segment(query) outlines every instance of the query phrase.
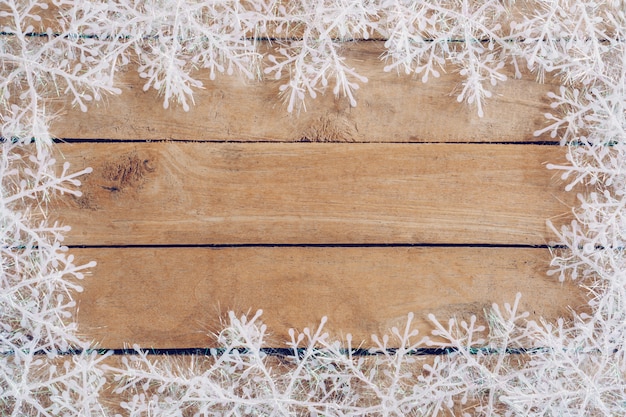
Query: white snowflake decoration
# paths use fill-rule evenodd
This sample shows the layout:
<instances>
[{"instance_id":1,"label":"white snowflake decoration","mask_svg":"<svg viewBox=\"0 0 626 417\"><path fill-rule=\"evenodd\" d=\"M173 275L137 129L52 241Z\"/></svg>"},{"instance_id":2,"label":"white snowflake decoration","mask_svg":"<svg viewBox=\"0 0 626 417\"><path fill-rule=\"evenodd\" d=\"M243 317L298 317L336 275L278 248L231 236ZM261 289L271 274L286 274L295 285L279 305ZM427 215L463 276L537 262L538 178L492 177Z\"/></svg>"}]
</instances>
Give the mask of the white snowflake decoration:
<instances>
[{"instance_id":1,"label":"white snowflake decoration","mask_svg":"<svg viewBox=\"0 0 626 417\"><path fill-rule=\"evenodd\" d=\"M0 412L13 416L89 416L113 414L99 395L115 381L121 409L128 416L224 415L433 415L460 405L479 415L617 415L626 407L626 258L623 251L626 232L626 9L622 1L560 0L414 0L308 0L299 2L215 0L0 0L0 134L4 138L0 152ZM584 184L595 191L580 196L573 223L554 232L556 240L551 272L562 280L577 279L588 292L592 314L576 314L554 323L528 321L526 313L518 311L519 299L488 312L488 330L471 320L442 323L432 316L433 334L423 338L411 330L411 314L404 329L391 329L391 336L374 337L370 355L356 355L349 338L342 343L330 340L323 327L292 334L284 364L263 349L266 331L259 314L249 318L231 315L218 339L222 347L205 357L154 359L139 348L116 365L105 364L110 353L95 352L75 335L73 291L81 291L79 281L91 264L77 266L61 242L68 228L48 223L45 207L56 192L78 194L79 178L90 170L70 173L67 165L55 173L48 126L55 114L54 97L64 97L84 111L106 94L119 94L114 74L135 59L145 89L154 88L162 94L164 108L176 101L187 111L193 103L194 89L203 87L195 71L207 70L212 81L218 74L277 78L287 111L305 110L305 101L330 91L353 106L358 105L358 90L368 81L343 58L342 50L360 39L385 39L381 70L412 74L426 82L446 70L458 71L463 80L455 97L474 106L481 117L496 84L505 81L504 66L510 62L519 78L525 65L541 81L547 73L561 75L564 86L549 95L554 109L536 135L548 133L567 147L567 165L548 165L562 173L567 191ZM448 353L425 363L413 353L419 349L445 349ZM40 16L50 6L59 8L58 18L50 29ZM272 53L260 48L260 38L273 45Z\"/></svg>"}]
</instances>

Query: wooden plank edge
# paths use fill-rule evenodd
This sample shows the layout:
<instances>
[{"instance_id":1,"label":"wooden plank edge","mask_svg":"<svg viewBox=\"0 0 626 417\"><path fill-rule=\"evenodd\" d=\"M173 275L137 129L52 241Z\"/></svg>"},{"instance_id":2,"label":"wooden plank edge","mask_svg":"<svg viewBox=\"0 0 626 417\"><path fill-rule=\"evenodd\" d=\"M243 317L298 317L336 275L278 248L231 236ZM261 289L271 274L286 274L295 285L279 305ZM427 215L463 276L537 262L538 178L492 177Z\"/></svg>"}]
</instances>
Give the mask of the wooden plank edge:
<instances>
[{"instance_id":1,"label":"wooden plank edge","mask_svg":"<svg viewBox=\"0 0 626 417\"><path fill-rule=\"evenodd\" d=\"M289 114L279 87L288 82L287 75L280 79L267 78L253 82L240 76L219 75L212 81L208 71L193 71L190 76L204 84L202 89L193 88L193 104L188 112L172 101L168 109L163 109L163 99L156 90L142 91L145 81L138 77L136 65L118 70L116 83L123 93L118 96L108 96L102 101L91 104L86 114L71 105L68 99L60 97L49 105L58 108L59 116L50 129L57 137L84 139L227 141L398 142L535 142L554 141L548 134L535 137L533 132L547 125L544 114L552 111L547 93L558 89L559 80L549 78L545 84L537 83L535 75L523 70L522 79L516 79L514 66L508 64L503 70L508 79L493 88L493 96L484 103L485 117L478 117L476 107L457 102L454 96L464 79L452 68L448 68L437 78L431 77L426 84L412 77L384 71L380 57L384 50L382 42L357 42L344 45L341 52L346 58L346 65L368 79L355 93L357 107L351 107L348 98L334 96L330 90L313 100L305 98L304 107Z\"/></svg>"},{"instance_id":2,"label":"wooden plank edge","mask_svg":"<svg viewBox=\"0 0 626 417\"><path fill-rule=\"evenodd\" d=\"M50 217L75 228L65 241L69 245L109 246L128 245L385 244L445 244L546 245L553 237L545 222L549 218L557 225L571 221L571 208L577 202L575 192L568 193L544 164L564 159L563 149L555 146L424 144L253 144L160 142L156 143L86 143L57 145L59 170L66 160L74 169L93 168L94 172L82 178L81 197L65 196L50 206Z\"/></svg>"},{"instance_id":3,"label":"wooden plank edge","mask_svg":"<svg viewBox=\"0 0 626 417\"><path fill-rule=\"evenodd\" d=\"M217 336L229 319L227 312L233 311L236 318L244 314L251 318L258 309L264 312L258 320L268 326L263 347L286 348L290 328L301 331L308 326L313 333L324 316L328 321L324 328L332 338L345 341L348 332L352 335L352 347L373 348L372 334L382 335L395 326L404 329L409 312L414 313L413 328L419 330L419 337L430 335L434 327L428 315L432 314L443 324L450 318L469 321L473 315L485 326L492 304L514 303L517 293L521 293L520 310L530 312L529 320L571 318L571 311L587 312L585 295L576 284L562 283L546 274L550 255L547 249L486 248L455 248L258 248L216 249L199 248L119 249L73 249L77 262L98 261L97 265L83 284L84 292L76 295L78 306L77 321L82 335L97 346L120 349L137 344L145 348L169 349L219 347ZM391 338L390 347L399 342Z\"/></svg>"},{"instance_id":4,"label":"wooden plank edge","mask_svg":"<svg viewBox=\"0 0 626 417\"><path fill-rule=\"evenodd\" d=\"M464 80L455 67L446 67L438 78L432 76L426 84L410 76L385 71L380 58L384 51L383 42L355 42L342 45L340 52L346 59L346 66L367 79L366 83L355 80L361 87L353 92L358 104L353 108L345 96L336 97L330 90L335 82L330 78L328 92L319 92L317 99L305 98L303 106L289 113L280 86L289 82L287 70L279 80L269 77L251 81L240 75L219 75L212 81L209 70L191 71L190 76L202 84L202 88L190 87L194 97L186 96L187 102L194 103L187 113L172 97L168 109L164 109L163 97L154 89L144 92L145 79L139 78L137 64L116 67L114 84L122 91L121 95L105 96L99 101L85 103L88 112L83 113L60 83L58 96L45 97L47 114L52 116L51 134L63 139L174 140L223 141L289 141L406 142L534 142L554 141L547 133L535 138L534 132L547 124L544 114L552 111L547 93L558 89L560 81L548 78L547 84L536 83L536 75L522 69L522 79L515 79L516 68L509 64L501 70L508 79L494 87L488 86L494 95L484 103L485 117L479 117L474 106L456 102L455 97ZM279 47L262 41L261 51L274 52ZM12 99L18 100L19 91L12 91Z\"/></svg>"}]
</instances>

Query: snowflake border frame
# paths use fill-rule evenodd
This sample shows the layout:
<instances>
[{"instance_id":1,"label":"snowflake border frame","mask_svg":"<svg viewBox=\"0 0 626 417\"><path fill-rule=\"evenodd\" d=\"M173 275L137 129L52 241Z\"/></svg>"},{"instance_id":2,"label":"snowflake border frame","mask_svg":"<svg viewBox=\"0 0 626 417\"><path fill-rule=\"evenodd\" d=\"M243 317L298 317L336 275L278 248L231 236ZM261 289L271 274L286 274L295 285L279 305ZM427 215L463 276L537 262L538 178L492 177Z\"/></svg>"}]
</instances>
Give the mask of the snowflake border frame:
<instances>
[{"instance_id":1,"label":"snowflake border frame","mask_svg":"<svg viewBox=\"0 0 626 417\"><path fill-rule=\"evenodd\" d=\"M193 87L200 87L188 70L199 65L213 72L238 71L253 78L258 57L242 39L267 28L263 15L270 12L282 31L306 23L303 38L264 69L267 74L293 74L282 88L289 112L298 108L307 95L313 98L334 81L333 93L345 95L354 106L357 81L364 82L341 58L333 34L344 40L372 35L371 16L379 16L376 5L393 10L385 32L390 45L404 45L404 50L389 49L387 69L401 68L422 75L422 81L437 75L442 62L458 63L466 80L457 99L475 105L479 116L490 85L503 81L497 47L508 53L516 66L522 58L540 74L556 70L564 76L566 87L550 95L556 112L547 116L552 124L536 132L560 136L567 149L568 165L549 166L562 171L568 187L584 182L598 190L580 198L575 223L553 232L567 249L553 255L553 272L563 279L584 279L594 314L576 316L572 325L562 320L555 324L526 321L526 314L518 311L519 297L511 305L495 306L489 316L489 339L479 337L483 330L475 321L442 323L430 317L443 344L420 339L410 330L411 314L404 329L390 329L402 348L390 353L388 337L374 338L379 361L373 369L329 339L321 327L290 333L295 372L273 375L261 343L266 330L256 314L252 318L231 316L219 336L225 348L212 353L219 365L190 374L188 368L166 361L154 361L141 349L118 368L105 364L107 356L85 350L59 368L37 369L43 363L30 349L14 349L13 366L0 366L3 377L21 381L0 390L0 407L13 397L13 414L27 410L35 415L70 413L77 415L106 415L97 395L106 382L105 372L115 373L122 391L134 394L120 405L130 415L175 415L185 408L207 416L214 412L284 414L292 412L345 415L431 413L476 400L474 411L487 415L513 413L528 415L610 413L623 407L626 396L626 349L622 348L626 332L626 292L626 264L623 256L626 200L624 166L626 63L623 3L607 1L608 13L602 14L595 2L582 0L538 1L533 14L510 26L524 35L524 44L514 44L502 28L488 23L504 3L490 0L473 10L471 0L440 0L418 9L427 2L334 0L302 3L303 10L271 1L246 2L254 7L244 8L240 2L206 2L206 6L224 18L216 27L227 31L207 31L205 21L175 1L119 2L56 0L57 5L72 5L62 33L52 35L39 56L50 61L35 61L3 44L0 52L24 77L9 76L3 84L2 136L24 143L36 138L38 157L31 161L38 169L21 172L48 191L74 192L80 173L50 176L48 117L43 99L52 84L83 109L106 93L118 93L113 83L116 65L128 64L128 50L139 54L146 87L163 91L165 108L174 99L187 109L193 102ZM452 353L434 360L413 386L404 372L416 359L410 353L424 345L449 348ZM206 49L195 61L184 55L189 46L182 42L176 26L168 26L170 17L193 29ZM64 231L41 225L39 232L52 236L52 256L67 261L61 275L82 275L69 258L61 258L59 241ZM36 19L35 9L44 2L3 0L12 12ZM510 351L522 348L530 360L516 368ZM127 20L110 20L128 11L141 30L134 32ZM459 54L445 48L459 35L465 42ZM355 386L368 390L364 406L349 388ZM54 67L51 80L42 83L40 69ZM23 46L29 31L18 26L14 30ZM52 380L42 404L37 391ZM107 34L102 36L73 36L87 31ZM15 196L28 189L19 180ZM8 102L24 86L17 104ZM428 42L422 32L443 42ZM205 3L187 2L187 6L203 7ZM72 340L71 328L60 331ZM64 50L63 39L74 41ZM101 56L111 65L98 65ZM80 68L70 61L82 60ZM305 398L298 391L307 388Z\"/></svg>"}]
</instances>

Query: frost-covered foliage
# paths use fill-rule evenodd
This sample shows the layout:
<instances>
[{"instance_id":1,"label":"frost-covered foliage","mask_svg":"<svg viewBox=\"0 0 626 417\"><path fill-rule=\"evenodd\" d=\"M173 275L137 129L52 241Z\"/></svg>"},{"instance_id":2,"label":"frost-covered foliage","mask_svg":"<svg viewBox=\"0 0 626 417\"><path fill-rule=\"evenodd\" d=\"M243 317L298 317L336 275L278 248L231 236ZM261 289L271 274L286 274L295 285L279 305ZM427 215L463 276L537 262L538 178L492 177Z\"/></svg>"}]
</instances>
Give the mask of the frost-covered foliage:
<instances>
[{"instance_id":1,"label":"frost-covered foliage","mask_svg":"<svg viewBox=\"0 0 626 417\"><path fill-rule=\"evenodd\" d=\"M507 57L504 53L510 49L510 39L502 24L505 19L507 9L502 1L483 1L463 0L432 2L416 2L392 0L385 2L383 13L385 25L381 28L387 50L385 56L390 63L385 67L386 72L394 69L401 70L407 74L421 75L421 80L426 83L430 76L438 77L444 67L458 69L463 77L462 88L457 97L458 102L465 101L476 106L479 116L483 115L483 101L492 95L489 86L494 86L507 78L503 71Z\"/></svg>"},{"instance_id":2,"label":"frost-covered foliage","mask_svg":"<svg viewBox=\"0 0 626 417\"><path fill-rule=\"evenodd\" d=\"M441 412L475 415L620 415L626 406L626 259L624 253L626 229L626 16L623 1L559 0L378 0L327 0L288 2L273 0L99 0L0 0L0 112L2 143L0 153L0 414L14 416L113 415L117 409L129 416L226 415L436 415ZM46 205L55 193L77 193L78 177L90 170L73 173L53 162L49 126L56 100L69 102L85 111L106 93L119 94L114 74L132 62L148 88L160 90L166 108L172 100L189 109L203 70L216 82L217 74L277 78L288 112L302 108L305 102L328 89L357 106L359 87L367 81L342 55L354 40L384 39L381 69L416 75L424 82L449 70L461 74L456 99L473 104L480 116L494 85L506 80L505 65L509 64L518 78L524 65L541 81L548 73L562 76L563 86L549 95L554 110L535 134L549 133L567 147L567 163L548 167L561 172L567 190L580 193L575 222L556 230L552 273L561 280L576 279L588 293L590 313L567 316L555 323L528 321L526 313L518 311L519 299L487 312L487 329L475 320L442 322L430 315L434 331L425 337L412 331L410 313L404 329L391 329L391 336L372 337L372 350L355 350L349 339L339 342L331 340L322 328L295 333L280 355L264 351L266 330L258 314L249 319L231 314L211 355L176 358L150 356L139 348L118 362L88 348L75 334L73 291L79 291L83 270L93 264L77 266L61 244L67 229L46 218ZM448 353L434 357L415 354L439 348ZM121 399L118 406L103 403L104 396ZM45 14L53 6L58 12Z\"/></svg>"},{"instance_id":3,"label":"frost-covered foliage","mask_svg":"<svg viewBox=\"0 0 626 417\"><path fill-rule=\"evenodd\" d=\"M610 415L623 408L626 391L623 374L610 349L597 350L595 345L604 343L589 332L583 338L573 335L577 331L560 320L556 325L527 321L528 314L518 311L519 294L513 305L506 304L503 310L495 305L489 316L490 329L477 324L475 316L468 322L451 320L444 324L431 317L435 329L430 337L422 337L410 326L413 315L409 314L404 329L393 328L390 335L372 337L373 348L356 352L349 336L342 342L331 340L323 330L325 319L316 330L305 329L301 334L292 331L288 349L278 355L264 350L266 329L259 321L260 312L250 319L230 314L228 323L217 339L221 348L212 350L207 357L175 358L152 356L135 346L136 354L124 357L118 366L104 368L114 376L117 394L125 397L120 406L128 416L232 415L237 416L264 415L402 416L463 415ZM433 357L419 354L435 348L449 352Z\"/></svg>"},{"instance_id":4,"label":"frost-covered foliage","mask_svg":"<svg viewBox=\"0 0 626 417\"><path fill-rule=\"evenodd\" d=\"M164 97L164 107L167 108L171 99L176 99L186 111L190 109L188 100L193 103L193 88L202 88L202 82L192 76L191 71L199 69L208 70L210 79L214 80L217 73L225 73L231 75L236 71L251 79L255 78L260 55L256 47L256 39L266 23L262 20L268 6L260 2L257 4L249 3L251 10L246 9L246 2L231 1L191 2L151 1L136 1L121 5L117 16L123 16L119 21L126 19L123 33L130 38L126 42L132 42L140 64L138 70L142 78L146 79L144 90L151 88L161 91Z\"/></svg>"},{"instance_id":5,"label":"frost-covered foliage","mask_svg":"<svg viewBox=\"0 0 626 417\"><path fill-rule=\"evenodd\" d=\"M450 323L445 327L432 318L437 329L434 333L439 342L422 337L411 327L412 313L403 329L393 328L391 334L381 337L373 336L373 348L355 355L350 336L342 343L330 339L323 329L325 318L316 330L304 329L302 333L290 332L291 339L279 357L264 350L266 327L259 322L260 311L250 319L230 314L226 327L217 337L221 350L213 349L211 357L176 360L150 357L136 346L137 354L123 359L121 368L106 368L116 376L118 394L124 393L129 399L122 403L122 408L131 416L218 415L246 416L251 415L339 415L344 416L383 415L394 416L417 415L435 415L442 410L450 410L473 403L490 391L486 405L477 407L491 408L498 400L495 394L515 376L510 373L510 362L518 359L508 353L516 341L502 338L485 349L472 347L485 344L479 336L486 329L475 323L475 316L470 323ZM433 359L414 355L421 350L434 345L444 347L453 353ZM508 306L505 317L496 310L497 319L512 326L525 315L517 315L516 306ZM495 360L493 352L500 352Z\"/></svg>"},{"instance_id":6,"label":"frost-covered foliage","mask_svg":"<svg viewBox=\"0 0 626 417\"><path fill-rule=\"evenodd\" d=\"M289 73L289 80L279 88L284 95L290 112L308 96L315 98L318 92L324 91L330 82L333 88L333 93L337 96L341 94L349 99L351 106L357 106L354 91L359 88L357 81L367 82L367 78L360 75L346 63L340 51L341 43L355 39L368 39L377 26L373 21L378 11L376 2L356 0L324 0L320 1L286 2L278 6L273 30L278 35L297 32L297 40L279 41L277 53L267 55L271 65L263 70L267 74L274 74L276 79L281 79L283 72Z\"/></svg>"},{"instance_id":7,"label":"frost-covered foliage","mask_svg":"<svg viewBox=\"0 0 626 417\"><path fill-rule=\"evenodd\" d=\"M493 86L507 79L504 69L506 62L514 63L516 77L521 77L520 66L525 65L543 77L544 72L559 71L569 80L589 82L605 71L606 55L611 55L615 44L621 42L612 29L621 25L620 2L612 1L600 7L593 1L410 0L323 0L288 2L276 0L205 1L143 0L105 1L57 0L53 2L5 0L1 3L0 14L4 36L0 44L0 60L5 77L0 83L4 106L2 135L7 136L34 136L46 132L46 97L67 95L85 112L89 102L102 99L103 94L121 92L113 83L115 73L132 61L138 61L138 75L145 79L144 89L154 88L162 93L164 108L174 99L187 111L193 103L193 89L204 87L197 70L207 70L212 81L219 74L240 74L252 80L266 76L281 80L280 90L289 111L302 108L307 97L313 98L330 88L336 96L346 97L352 107L357 105L357 89L368 80L349 63L343 53L350 40L385 39L384 70L418 75L424 83L446 71L459 71L463 81L455 93L458 100L473 104L482 117L485 98L491 97ZM59 18L52 22L40 18L50 5L57 9ZM525 11L522 16L512 15L512 8Z\"/></svg>"},{"instance_id":8,"label":"frost-covered foliage","mask_svg":"<svg viewBox=\"0 0 626 417\"><path fill-rule=\"evenodd\" d=\"M82 407L92 408L96 394L85 390L90 387L99 388L103 380L92 365L103 359L92 355L77 356L63 361L54 358L58 352L85 346L75 334L76 328L73 318L75 307L71 293L82 290L78 281L83 278L83 271L95 264L75 265L72 255L67 255L67 248L62 246L63 236L70 228L50 222L46 217L48 203L59 193L81 194L75 188L81 184L76 178L91 171L87 169L76 173L69 173L67 163L59 173L47 146L24 145L14 141L5 140L0 145L0 398L0 414L8 416L61 415L65 412L75 415L73 411ZM51 366L53 359L59 366Z\"/></svg>"},{"instance_id":9,"label":"frost-covered foliage","mask_svg":"<svg viewBox=\"0 0 626 417\"><path fill-rule=\"evenodd\" d=\"M32 0L0 1L0 15L3 33L7 34L0 39L0 62L2 74L0 78L1 129L0 134L6 138L38 138L41 143L49 137L48 127L50 114L46 111L50 98L57 96L70 97L72 103L86 112L88 102L101 99L103 93L120 93L119 88L113 86L113 76L117 65L126 62L123 53L127 47L122 43L110 42L110 36L115 37L114 28L106 18L107 4L58 0L55 5L65 10L64 16L55 22L54 28L44 27L42 31L35 31L35 25L41 28L41 13L49 8L50 2ZM99 36L81 36L85 33L97 33Z\"/></svg>"},{"instance_id":10,"label":"frost-covered foliage","mask_svg":"<svg viewBox=\"0 0 626 417\"><path fill-rule=\"evenodd\" d=\"M42 214L46 212L46 205L52 193L57 191L79 194L73 187L80 184L76 178L90 170L71 174L67 173L67 165L59 175L54 174L51 167L56 161L44 154L39 158L33 155L25 156L26 152L20 146L7 141L3 143L0 156L0 173L2 192L0 200L0 223L2 228L0 252L2 272L0 276L2 309L0 315L4 332L0 344L0 349L4 352L24 349L50 352L67 349L69 345L78 341L72 336L73 324L66 324L62 321L71 317L71 310L74 306L69 293L80 289L78 282L69 278L83 279L80 270L92 266L75 267L72 255L66 255L67 248L61 246L63 235L69 228L48 223Z\"/></svg>"}]
</instances>

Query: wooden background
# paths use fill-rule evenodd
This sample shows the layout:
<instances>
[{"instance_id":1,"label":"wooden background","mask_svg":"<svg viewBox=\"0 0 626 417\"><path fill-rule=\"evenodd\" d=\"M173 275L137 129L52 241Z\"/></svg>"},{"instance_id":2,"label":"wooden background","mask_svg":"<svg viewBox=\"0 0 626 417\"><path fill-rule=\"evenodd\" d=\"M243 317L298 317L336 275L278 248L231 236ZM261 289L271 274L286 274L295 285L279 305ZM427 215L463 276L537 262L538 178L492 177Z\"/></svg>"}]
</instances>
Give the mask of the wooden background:
<instances>
[{"instance_id":1,"label":"wooden background","mask_svg":"<svg viewBox=\"0 0 626 417\"><path fill-rule=\"evenodd\" d=\"M433 313L441 320L477 315L481 320L492 303L512 302L517 292L523 293L522 306L536 318L555 319L585 305L584 296L576 286L546 275L551 257L547 244L552 238L545 220L561 224L571 221L570 207L575 204L575 193L565 193L557 174L546 169L545 163L563 161L565 151L548 137L533 137L533 131L544 126L543 114L550 110L547 95L557 84L537 84L529 73L521 80L511 79L498 87L481 120L473 108L458 103L450 94L462 80L457 74L446 74L427 83L381 70L382 42L355 42L344 47L351 64L370 81L357 93L358 107L350 108L346 100L327 95L307 103L307 112L290 115L278 98L278 81L251 83L236 77L222 77L213 82L203 78L206 88L195 93L196 106L187 113L176 107L165 110L155 91L142 92L142 82L132 69L120 75L123 94L93 106L87 113L69 109L52 129L65 142L57 145L59 165L68 160L76 170L90 165L95 171L84 179L82 198L62 197L54 206L52 216L73 227L66 241L80 262L98 261L79 298L78 321L82 334L104 348L122 348L137 342L145 348L175 349L214 346L213 333L228 310L244 313L264 309L263 320L272 332L271 347L284 347L288 329L316 326L323 315L329 316L328 328L337 338L349 332L367 347L371 336L403 322L411 310L422 335L431 331L425 314Z\"/></svg>"},{"instance_id":2,"label":"wooden background","mask_svg":"<svg viewBox=\"0 0 626 417\"><path fill-rule=\"evenodd\" d=\"M281 81L252 82L225 76L210 82L208 74L198 73L206 88L195 92L195 104L189 113L175 106L165 111L156 91L145 92L134 66L117 75L122 95L108 98L82 113L59 98L54 105L65 109L51 129L61 140L55 148L59 165L68 160L76 171L90 165L95 171L83 179L82 197L63 196L54 202L49 216L73 227L65 242L81 264L95 259L98 264L84 282L84 292L76 295L79 307L76 316L81 334L103 349L121 349L137 343L146 348L165 349L172 355L182 349L216 346L213 336L230 309L240 314L264 309L263 320L272 332L267 347L284 348L289 328L316 327L323 315L329 318L327 329L339 339L349 332L364 347L371 346L371 333L380 334L405 321L408 312L415 312L415 326L425 335L433 328L425 316L433 312L441 321L475 315L484 323L484 312L494 303L512 302L519 291L524 295L520 307L531 312L531 319L569 317L571 309L582 311L586 304L580 288L547 275L550 259L548 219L559 225L570 221L576 193L565 193L557 173L546 170L545 163L563 161L565 152L550 136L534 137L532 132L545 126L544 113L551 111L546 93L558 89L558 81L537 84L531 73L516 81L509 67L509 80L498 86L481 119L473 108L457 103L454 95L463 79L451 70L425 84L414 78L383 72L383 41L348 42L343 49L350 65L370 80L357 93L358 106L351 109L347 100L327 95L306 103L308 111L289 115L278 94ZM55 9L42 12L41 28L55 23ZM119 404L120 398L108 393L104 401ZM273 47L261 42L263 51Z\"/></svg>"}]
</instances>

